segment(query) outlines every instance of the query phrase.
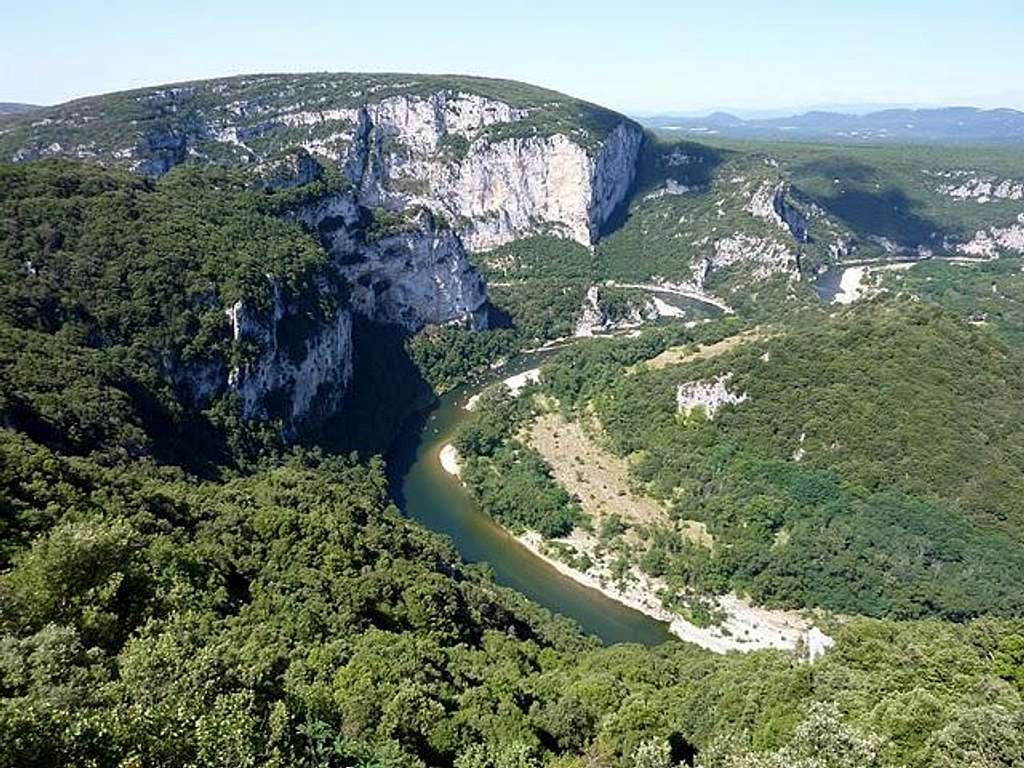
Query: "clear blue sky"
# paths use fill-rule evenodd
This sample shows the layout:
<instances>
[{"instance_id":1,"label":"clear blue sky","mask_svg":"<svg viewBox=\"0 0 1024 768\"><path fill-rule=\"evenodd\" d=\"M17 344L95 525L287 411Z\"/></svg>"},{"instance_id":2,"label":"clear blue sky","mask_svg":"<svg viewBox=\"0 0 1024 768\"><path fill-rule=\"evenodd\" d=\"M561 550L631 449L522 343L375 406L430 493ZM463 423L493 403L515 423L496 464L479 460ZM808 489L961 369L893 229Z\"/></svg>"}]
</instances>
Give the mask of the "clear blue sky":
<instances>
[{"instance_id":1,"label":"clear blue sky","mask_svg":"<svg viewBox=\"0 0 1024 768\"><path fill-rule=\"evenodd\" d=\"M844 103L905 103L1024 107L1024 0L721 0L681 1L529 0L492 1L314 0L104 1L0 0L3 29L0 51L0 101L53 103L79 96L151 84L249 72L290 71L361 71L458 72L514 78L547 86L629 112L696 110L724 106L750 110Z\"/></svg>"}]
</instances>

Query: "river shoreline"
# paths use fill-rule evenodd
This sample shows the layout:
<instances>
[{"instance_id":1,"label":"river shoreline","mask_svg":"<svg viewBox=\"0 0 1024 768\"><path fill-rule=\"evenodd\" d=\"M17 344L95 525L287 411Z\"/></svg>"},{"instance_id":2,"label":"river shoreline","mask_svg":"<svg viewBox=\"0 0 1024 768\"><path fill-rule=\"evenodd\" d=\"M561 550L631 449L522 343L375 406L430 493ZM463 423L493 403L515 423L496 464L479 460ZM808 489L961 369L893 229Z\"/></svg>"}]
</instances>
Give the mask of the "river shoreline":
<instances>
[{"instance_id":1,"label":"river shoreline","mask_svg":"<svg viewBox=\"0 0 1024 768\"><path fill-rule=\"evenodd\" d=\"M658 593L667 587L662 581L643 574L634 567L629 583L612 579L606 569L598 566L582 571L549 554L547 543L535 530L517 535L503 528L518 543L566 577L585 587L668 626L670 633L679 639L718 654L774 649L795 653L812 660L823 654L832 644L831 639L797 613L760 608L733 594L716 597L714 601L726 617L721 624L704 627L695 624L664 607ZM569 545L591 558L596 558L596 539L575 531L570 536L555 542ZM445 472L460 479L461 469L457 452L451 443L446 443L439 452L438 459Z\"/></svg>"}]
</instances>

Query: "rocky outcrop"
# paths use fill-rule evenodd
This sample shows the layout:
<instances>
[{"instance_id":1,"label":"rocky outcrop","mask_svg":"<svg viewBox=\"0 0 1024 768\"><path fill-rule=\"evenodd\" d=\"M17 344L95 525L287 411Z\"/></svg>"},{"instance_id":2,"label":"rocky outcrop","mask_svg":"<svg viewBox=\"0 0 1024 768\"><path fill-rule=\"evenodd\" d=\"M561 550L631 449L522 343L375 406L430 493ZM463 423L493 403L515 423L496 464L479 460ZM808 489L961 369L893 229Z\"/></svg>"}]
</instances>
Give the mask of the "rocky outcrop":
<instances>
[{"instance_id":1,"label":"rocky outcrop","mask_svg":"<svg viewBox=\"0 0 1024 768\"><path fill-rule=\"evenodd\" d=\"M775 240L742 233L737 233L714 242L714 255L711 262L711 270L739 265L749 267L755 278L768 278L776 275L799 276L799 264L797 254L781 243Z\"/></svg>"},{"instance_id":2,"label":"rocky outcrop","mask_svg":"<svg viewBox=\"0 0 1024 768\"><path fill-rule=\"evenodd\" d=\"M574 333L576 337L590 337L596 334L641 327L644 323L659 319L661 313L655 300L647 296L640 297L635 301L627 301L624 307L620 306L613 313L602 302L601 292L599 286L590 286L584 299Z\"/></svg>"},{"instance_id":3,"label":"rocky outcrop","mask_svg":"<svg viewBox=\"0 0 1024 768\"><path fill-rule=\"evenodd\" d=\"M226 386L240 397L242 417L246 419L282 420L286 435L293 433L299 424L315 414L331 414L339 407L352 375L352 316L346 308L340 308L318 323L308 324L302 307L291 305L284 300L280 287L274 284L272 307L261 311L241 299L226 310L236 348L252 350L250 358L230 369Z\"/></svg>"},{"instance_id":4,"label":"rocky outcrop","mask_svg":"<svg viewBox=\"0 0 1024 768\"><path fill-rule=\"evenodd\" d=\"M676 394L677 408L678 412L688 415L697 408L701 408L707 419L713 419L717 411L725 405L736 405L747 401L747 393L736 393L730 390L728 385L732 377L732 373L727 373L709 381L694 381L678 385Z\"/></svg>"},{"instance_id":5,"label":"rocky outcrop","mask_svg":"<svg viewBox=\"0 0 1024 768\"><path fill-rule=\"evenodd\" d=\"M792 236L797 242L806 243L809 239L808 221L805 215L793 204L788 199L789 189L785 182L772 183L767 180L756 190L745 209L754 216L772 222Z\"/></svg>"},{"instance_id":6,"label":"rocky outcrop","mask_svg":"<svg viewBox=\"0 0 1024 768\"><path fill-rule=\"evenodd\" d=\"M1001 179L989 176L985 178L964 173L966 177L956 183L942 185L936 190L941 194L963 201L972 200L982 204L995 200L1006 200L1015 201L1024 200L1024 182L1008 179Z\"/></svg>"},{"instance_id":7,"label":"rocky outcrop","mask_svg":"<svg viewBox=\"0 0 1024 768\"><path fill-rule=\"evenodd\" d=\"M486 250L520 237L546 232L570 238L588 246L595 241L602 225L625 199L633 182L642 133L639 127L623 119L597 146L589 147L564 134L496 139L483 130L497 122L513 122L522 117L507 104L463 97L459 121L447 120L451 104L401 100L387 109L367 110L358 115L359 129L345 166L359 189L361 203L391 207L426 206L453 223L470 250ZM384 151L390 141L401 150Z\"/></svg>"},{"instance_id":8,"label":"rocky outcrop","mask_svg":"<svg viewBox=\"0 0 1024 768\"><path fill-rule=\"evenodd\" d=\"M955 246L955 251L965 256L983 259L997 259L1001 252L1024 253L1024 212L1018 216L1018 222L1005 227L992 227L987 230L979 230L970 241Z\"/></svg>"}]
</instances>

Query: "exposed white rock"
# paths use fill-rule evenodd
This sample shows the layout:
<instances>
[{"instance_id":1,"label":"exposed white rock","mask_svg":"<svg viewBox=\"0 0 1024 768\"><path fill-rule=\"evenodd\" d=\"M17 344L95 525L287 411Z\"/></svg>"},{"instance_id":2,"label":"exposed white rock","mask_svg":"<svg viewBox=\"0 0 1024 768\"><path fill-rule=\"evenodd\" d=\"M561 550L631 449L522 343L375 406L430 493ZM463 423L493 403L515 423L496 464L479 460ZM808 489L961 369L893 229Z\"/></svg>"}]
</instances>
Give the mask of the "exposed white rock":
<instances>
[{"instance_id":1,"label":"exposed white rock","mask_svg":"<svg viewBox=\"0 0 1024 768\"><path fill-rule=\"evenodd\" d=\"M148 120L125 124L96 99L82 102L88 116L72 115L66 128L69 136L89 122L108 120L117 143L96 147L48 140L49 124L36 126L24 145L10 152L16 161L61 154L117 162L145 174L160 175L184 161L222 161L226 152L240 164L261 164L297 147L338 166L355 186L359 204L399 209L423 205L446 217L470 249L487 249L529 234L556 232L590 246L613 211L623 202L633 181L643 129L625 118L605 132L580 124L549 132L536 126L520 131L504 128L531 118L546 106L519 108L499 99L438 85L435 92L378 95L382 84L341 92L330 74L317 84L313 76L270 76L198 84L184 88L156 88L134 97L148 111L157 106L166 117L155 131ZM264 92L258 99L241 95L252 88ZM396 81L385 86L393 92L405 87ZM204 95L209 97L198 110L194 102ZM555 95L551 109L565 107ZM310 94L319 85L322 98ZM294 93L294 102L281 97Z\"/></svg>"},{"instance_id":2,"label":"exposed white rock","mask_svg":"<svg viewBox=\"0 0 1024 768\"><path fill-rule=\"evenodd\" d=\"M683 310L670 304L657 296L653 296L652 300L657 311L660 317L675 318L684 318L687 313Z\"/></svg>"},{"instance_id":3,"label":"exposed white rock","mask_svg":"<svg viewBox=\"0 0 1024 768\"><path fill-rule=\"evenodd\" d=\"M683 166L693 164L699 164L704 162L704 158L699 155L693 155L688 153L681 147L674 147L672 152L664 157L665 166L674 167Z\"/></svg>"},{"instance_id":4,"label":"exposed white rock","mask_svg":"<svg viewBox=\"0 0 1024 768\"><path fill-rule=\"evenodd\" d=\"M781 228L785 228L785 224L778 212L776 206L776 200L779 194L784 191L783 185L765 181L755 191L745 209L749 213L754 216L774 223Z\"/></svg>"},{"instance_id":5,"label":"exposed white rock","mask_svg":"<svg viewBox=\"0 0 1024 768\"><path fill-rule=\"evenodd\" d=\"M592 153L566 136L513 138L495 142L479 142L471 146L465 159L456 166L442 168L437 174L423 168L442 210L454 220L468 220L462 235L471 250L485 250L525 235L547 230L589 245L595 241L601 227L625 198L632 183L642 134L635 126L622 122L605 140L599 149Z\"/></svg>"},{"instance_id":6,"label":"exposed white rock","mask_svg":"<svg viewBox=\"0 0 1024 768\"><path fill-rule=\"evenodd\" d=\"M1024 212L1018 218L1018 222L1007 227L993 227L988 230L979 230L971 241L956 246L956 251L965 255L985 259L996 259L1002 251L1024 253Z\"/></svg>"},{"instance_id":7,"label":"exposed white rock","mask_svg":"<svg viewBox=\"0 0 1024 768\"><path fill-rule=\"evenodd\" d=\"M647 322L657 319L661 314L655 302L649 297L645 297L638 303L631 303L625 315L614 318L610 317L601 303L599 286L591 286L588 290L583 302L580 315L574 333L576 337L583 338L618 330L637 328Z\"/></svg>"},{"instance_id":8,"label":"exposed white rock","mask_svg":"<svg viewBox=\"0 0 1024 768\"><path fill-rule=\"evenodd\" d=\"M799 462L806 456L806 451L803 445L806 439L806 433L802 432L799 439L799 444L792 456L793 461Z\"/></svg>"},{"instance_id":9,"label":"exposed white rock","mask_svg":"<svg viewBox=\"0 0 1024 768\"><path fill-rule=\"evenodd\" d=\"M308 415L317 401L325 412L331 412L340 401L352 376L352 315L346 310L339 310L309 338L288 340L280 338L280 321L291 311L281 299L281 290L275 284L273 306L268 313L252 309L243 301L238 301L226 310L230 321L235 342L247 341L258 349L257 358L229 371L226 385L240 396L242 418L283 418L288 430Z\"/></svg>"},{"instance_id":10,"label":"exposed white rock","mask_svg":"<svg viewBox=\"0 0 1024 768\"><path fill-rule=\"evenodd\" d=\"M806 633L804 637L804 644L808 660L812 662L825 655L828 650L835 645L835 640L831 637L825 634L817 627L813 625Z\"/></svg>"},{"instance_id":11,"label":"exposed white rock","mask_svg":"<svg viewBox=\"0 0 1024 768\"><path fill-rule=\"evenodd\" d=\"M358 203L396 208L425 205L454 223L467 246L482 251L529 234L549 230L590 246L603 224L624 199L632 183L642 134L638 126L623 120L596 148L588 148L566 135L514 137L497 140L483 134L489 126L522 120L528 112L483 96L439 92L427 97L397 96L356 109L313 113L305 111L288 116L290 123L312 126L335 123L342 128L326 142L320 139L305 143L305 149L337 161L358 188Z\"/></svg>"},{"instance_id":12,"label":"exposed white rock","mask_svg":"<svg viewBox=\"0 0 1024 768\"><path fill-rule=\"evenodd\" d=\"M669 195L679 196L692 192L694 188L680 183L673 179L667 179L664 187L648 194L644 198L644 200L651 200L660 198Z\"/></svg>"},{"instance_id":13,"label":"exposed white rock","mask_svg":"<svg viewBox=\"0 0 1024 768\"><path fill-rule=\"evenodd\" d=\"M850 304L861 298L863 290L863 282L865 277L868 273L868 268L865 266L849 267L844 270L840 280L839 290L835 295L833 299L833 303L844 304Z\"/></svg>"},{"instance_id":14,"label":"exposed white rock","mask_svg":"<svg viewBox=\"0 0 1024 768\"><path fill-rule=\"evenodd\" d=\"M527 385L533 383L539 383L540 379L540 368L534 368L509 377L503 380L503 384L507 387L510 393L514 397L518 397Z\"/></svg>"},{"instance_id":15,"label":"exposed white rock","mask_svg":"<svg viewBox=\"0 0 1024 768\"><path fill-rule=\"evenodd\" d=\"M727 404L735 405L745 402L747 398L747 393L735 393L728 388L728 384L732 377L731 373L718 376L711 381L694 381L681 384L677 387L676 398L678 412L688 415L697 407L702 408L709 421L721 407Z\"/></svg>"},{"instance_id":16,"label":"exposed white rock","mask_svg":"<svg viewBox=\"0 0 1024 768\"><path fill-rule=\"evenodd\" d=\"M736 233L730 236L716 241L714 245L714 256L711 263L711 270L736 265L749 265L753 267L753 275L757 278L766 278L776 275L786 275L794 277L799 275L797 255L782 243L772 239L741 233Z\"/></svg>"},{"instance_id":17,"label":"exposed white rock","mask_svg":"<svg viewBox=\"0 0 1024 768\"><path fill-rule=\"evenodd\" d=\"M941 194L960 200L975 200L980 203L985 203L994 199L1001 200L1024 200L1024 182L1007 179L1000 179L993 177L979 177L975 176L958 184L949 184L940 186L937 191Z\"/></svg>"},{"instance_id":18,"label":"exposed white rock","mask_svg":"<svg viewBox=\"0 0 1024 768\"><path fill-rule=\"evenodd\" d=\"M357 263L343 267L341 271L352 282L351 301L354 310L375 320L396 323L414 331L428 324L442 324L457 320L468 320L476 327L483 327L487 320L481 313L487 299L484 280L469 262L459 240L452 232L427 229L418 229L383 239L365 251L363 259Z\"/></svg>"}]
</instances>

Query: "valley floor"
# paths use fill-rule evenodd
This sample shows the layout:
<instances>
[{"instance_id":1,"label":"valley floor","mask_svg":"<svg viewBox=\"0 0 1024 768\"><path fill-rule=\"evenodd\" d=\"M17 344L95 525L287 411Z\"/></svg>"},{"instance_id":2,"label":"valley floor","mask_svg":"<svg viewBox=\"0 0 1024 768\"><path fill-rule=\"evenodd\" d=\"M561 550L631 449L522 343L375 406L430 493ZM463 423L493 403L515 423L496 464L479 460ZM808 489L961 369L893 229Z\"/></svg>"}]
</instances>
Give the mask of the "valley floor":
<instances>
[{"instance_id":1,"label":"valley floor","mask_svg":"<svg viewBox=\"0 0 1024 768\"><path fill-rule=\"evenodd\" d=\"M578 525L565 537L546 539L534 530L514 536L518 542L569 578L635 610L668 624L674 636L716 653L743 652L772 649L794 652L814 660L832 644L832 640L798 612L765 609L736 594L716 596L689 596L708 606L719 619L718 623L702 625L667 607L662 597L671 591L665 580L648 575L633 563L624 568L617 564L618 548L639 544L638 530L644 526L673 525L665 508L654 500L630 489L627 462L603 449L580 423L566 420L553 409L536 419L521 439L543 457L555 479L580 505L590 521L589 531ZM703 523L693 519L674 523L694 545L713 547L714 542ZM444 445L438 458L445 471L456 476L461 472L458 454L451 444ZM598 533L613 517L626 525L626 533L613 544Z\"/></svg>"}]
</instances>

